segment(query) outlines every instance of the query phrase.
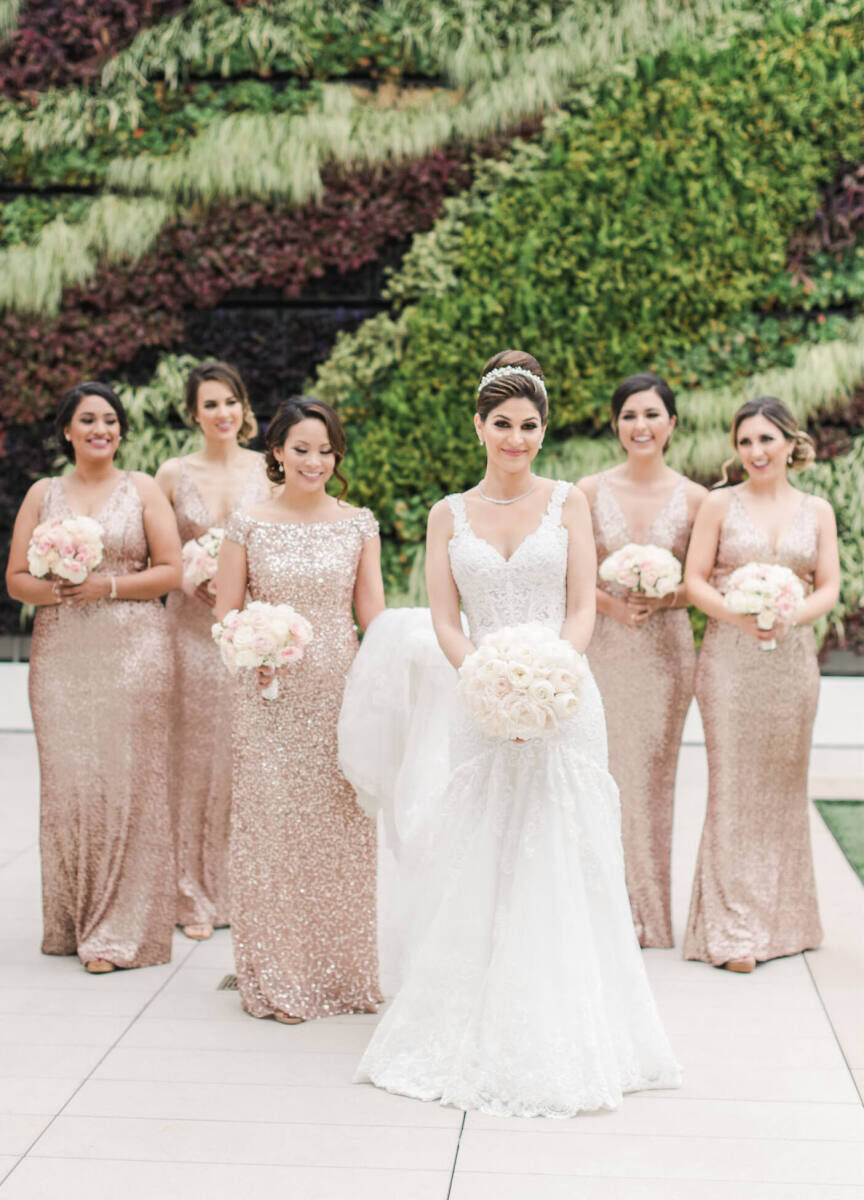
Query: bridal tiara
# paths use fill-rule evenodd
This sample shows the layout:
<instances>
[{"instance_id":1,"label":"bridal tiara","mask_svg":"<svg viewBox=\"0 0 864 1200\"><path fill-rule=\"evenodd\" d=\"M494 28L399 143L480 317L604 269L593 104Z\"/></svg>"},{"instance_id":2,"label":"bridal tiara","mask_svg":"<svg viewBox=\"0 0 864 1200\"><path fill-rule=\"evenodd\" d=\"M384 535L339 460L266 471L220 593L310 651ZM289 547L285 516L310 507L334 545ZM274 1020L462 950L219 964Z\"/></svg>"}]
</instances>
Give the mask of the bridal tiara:
<instances>
[{"instance_id":1,"label":"bridal tiara","mask_svg":"<svg viewBox=\"0 0 864 1200\"><path fill-rule=\"evenodd\" d=\"M527 368L516 366L505 366L494 368L485 374L481 379L477 390L479 394L488 384L496 379L514 376L521 376L531 379L542 391L544 398L547 398L545 383L541 377Z\"/></svg>"}]
</instances>

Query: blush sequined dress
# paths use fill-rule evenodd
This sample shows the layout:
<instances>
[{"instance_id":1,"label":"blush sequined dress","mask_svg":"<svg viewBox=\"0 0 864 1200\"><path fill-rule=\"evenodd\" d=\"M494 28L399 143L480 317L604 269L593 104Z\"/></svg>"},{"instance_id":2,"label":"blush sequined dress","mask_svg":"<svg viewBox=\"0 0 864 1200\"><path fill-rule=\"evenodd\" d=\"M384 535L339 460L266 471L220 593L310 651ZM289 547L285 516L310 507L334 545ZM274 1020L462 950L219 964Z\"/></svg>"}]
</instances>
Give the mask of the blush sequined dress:
<instances>
[{"instance_id":1,"label":"blush sequined dress","mask_svg":"<svg viewBox=\"0 0 864 1200\"><path fill-rule=\"evenodd\" d=\"M167 794L167 769L171 659L165 612L160 601L105 600L78 607L39 606L34 623L29 682L41 777L41 815L40 834L44 920L43 953L63 955L78 953L83 963L100 957L122 967L140 967L169 961L174 920L174 859ZM141 500L131 476L125 473L96 518L103 528L104 557L96 572L123 575L146 569L148 556ZM51 480L41 508L40 521L72 516L61 478Z\"/></svg>"},{"instance_id":2,"label":"blush sequined dress","mask_svg":"<svg viewBox=\"0 0 864 1200\"><path fill-rule=\"evenodd\" d=\"M671 947L673 943L670 903L670 869L675 775L682 732L692 694L696 652L686 609L657 610L638 631L629 630L611 617L599 613L587 655L603 699L608 729L610 770L620 789L627 884L637 935L642 946ZM685 481L681 480L649 528L645 541L669 550L683 565L692 527ZM626 518L605 475L601 474L591 515L599 563L633 539ZM625 597L627 589L598 579L598 586L613 596Z\"/></svg>"},{"instance_id":3,"label":"blush sequined dress","mask_svg":"<svg viewBox=\"0 0 864 1200\"><path fill-rule=\"evenodd\" d=\"M168 596L167 607L176 672L174 689L170 770L170 793L177 854L177 924L227 924L227 861L231 795L231 708L234 689L211 635L214 612L195 597L177 589ZM215 525L188 465L181 458L173 504L182 543L199 536ZM231 511L247 508L266 499L270 491L261 456L257 457Z\"/></svg>"},{"instance_id":4,"label":"blush sequined dress","mask_svg":"<svg viewBox=\"0 0 864 1200\"><path fill-rule=\"evenodd\" d=\"M348 669L358 649L351 605L363 542L378 534L377 522L366 508L332 523L271 523L236 514L228 521L226 536L246 547L249 594L253 600L290 604L311 622L314 638L300 662L280 675L278 699L267 701L258 692L254 670L239 675L233 734L233 790L229 866L230 916L239 990L244 1008L256 1018L279 1012L308 1019L356 1011L374 1011L380 1000L376 936L376 831L338 767L336 729Z\"/></svg>"},{"instance_id":5,"label":"blush sequined dress","mask_svg":"<svg viewBox=\"0 0 864 1200\"><path fill-rule=\"evenodd\" d=\"M811 850L807 788L808 761L819 686L814 634L810 625L790 630L773 651L761 651L756 640L728 623L709 620L696 671L696 694L704 724L709 767L708 807L697 862L683 956L716 964L751 957L762 961L818 946L822 939ZM794 570L809 587L817 563L819 530L812 500L805 493L792 523L773 550L762 529L754 522L735 488L721 530L712 584L723 593L732 570L751 561L780 563Z\"/></svg>"}]
</instances>

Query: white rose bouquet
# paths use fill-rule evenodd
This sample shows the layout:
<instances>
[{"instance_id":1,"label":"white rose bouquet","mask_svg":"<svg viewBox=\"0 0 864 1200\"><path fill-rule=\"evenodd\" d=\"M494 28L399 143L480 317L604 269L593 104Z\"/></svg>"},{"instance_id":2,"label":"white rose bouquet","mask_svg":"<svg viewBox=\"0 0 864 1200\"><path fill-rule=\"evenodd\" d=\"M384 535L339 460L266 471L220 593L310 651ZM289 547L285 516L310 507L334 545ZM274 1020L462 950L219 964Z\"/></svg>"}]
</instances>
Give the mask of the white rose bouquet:
<instances>
[{"instance_id":1,"label":"white rose bouquet","mask_svg":"<svg viewBox=\"0 0 864 1200\"><path fill-rule=\"evenodd\" d=\"M600 564L599 573L601 580L615 583L623 587L650 597L661 598L672 592L682 580L681 562L668 550L653 544L642 544L629 543L611 554Z\"/></svg>"},{"instance_id":2,"label":"white rose bouquet","mask_svg":"<svg viewBox=\"0 0 864 1200\"><path fill-rule=\"evenodd\" d=\"M212 636L219 646L223 661L230 670L253 669L268 666L277 669L283 666L296 664L302 659L305 647L312 641L313 633L310 623L288 604L271 604L253 600L242 610L230 610L221 621L212 625ZM263 699L272 700L278 696L278 677L262 692Z\"/></svg>"},{"instance_id":3,"label":"white rose bouquet","mask_svg":"<svg viewBox=\"0 0 864 1200\"><path fill-rule=\"evenodd\" d=\"M805 590L802 581L791 569L781 565L750 562L734 570L729 578L724 600L725 607L735 613L756 615L758 628L765 630L772 629L777 619L792 620L805 599ZM776 638L759 642L759 648L766 651L776 649Z\"/></svg>"},{"instance_id":4,"label":"white rose bouquet","mask_svg":"<svg viewBox=\"0 0 864 1200\"><path fill-rule=\"evenodd\" d=\"M189 540L182 546L183 590L190 594L202 583L210 583L216 576L219 551L224 537L224 530L219 527L211 527L198 537Z\"/></svg>"},{"instance_id":5,"label":"white rose bouquet","mask_svg":"<svg viewBox=\"0 0 864 1200\"><path fill-rule=\"evenodd\" d=\"M31 575L40 578L51 575L75 584L81 584L88 575L103 560L103 528L97 520L86 516L75 516L63 519L57 518L39 524L33 532L27 551L28 569Z\"/></svg>"},{"instance_id":6,"label":"white rose bouquet","mask_svg":"<svg viewBox=\"0 0 864 1200\"><path fill-rule=\"evenodd\" d=\"M550 736L577 713L585 669L582 658L569 643L538 622L501 629L484 637L474 652L466 657L460 668L457 689L474 721L487 734L501 738L525 740Z\"/></svg>"}]
</instances>

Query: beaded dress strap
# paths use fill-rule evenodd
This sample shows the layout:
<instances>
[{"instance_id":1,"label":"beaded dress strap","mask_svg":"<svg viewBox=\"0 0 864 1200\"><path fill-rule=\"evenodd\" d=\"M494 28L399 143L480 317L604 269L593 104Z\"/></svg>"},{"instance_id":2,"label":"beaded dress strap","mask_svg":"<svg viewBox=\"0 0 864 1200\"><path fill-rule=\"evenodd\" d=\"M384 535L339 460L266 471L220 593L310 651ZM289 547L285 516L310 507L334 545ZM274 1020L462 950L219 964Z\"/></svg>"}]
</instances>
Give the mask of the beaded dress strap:
<instances>
[{"instance_id":1,"label":"beaded dress strap","mask_svg":"<svg viewBox=\"0 0 864 1200\"><path fill-rule=\"evenodd\" d=\"M467 527L467 518L464 497L461 493L447 495L446 499L451 511L453 519L454 535L455 536L463 532Z\"/></svg>"}]
</instances>

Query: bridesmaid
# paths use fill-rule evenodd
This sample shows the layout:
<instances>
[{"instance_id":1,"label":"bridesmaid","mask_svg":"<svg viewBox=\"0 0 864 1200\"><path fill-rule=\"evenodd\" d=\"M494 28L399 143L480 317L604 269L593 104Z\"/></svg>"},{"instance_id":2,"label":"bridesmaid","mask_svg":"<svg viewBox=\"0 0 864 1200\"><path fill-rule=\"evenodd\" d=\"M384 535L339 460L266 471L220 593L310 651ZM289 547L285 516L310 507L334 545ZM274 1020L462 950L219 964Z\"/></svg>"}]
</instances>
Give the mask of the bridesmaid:
<instances>
[{"instance_id":1,"label":"bridesmaid","mask_svg":"<svg viewBox=\"0 0 864 1200\"><path fill-rule=\"evenodd\" d=\"M233 737L234 772L229 867L232 933L240 994L244 1009L257 1018L272 1015L284 1023L354 1011L374 1011L381 998L378 988L375 909L376 837L373 822L363 813L337 764L337 724L347 671L358 649L352 608L362 629L385 608L377 522L368 509L351 507L342 500L348 488L338 471L347 446L337 415L327 404L299 396L281 406L266 434L268 475L284 487L271 501L230 519L220 557L216 612L220 618L232 608L242 608L248 591L253 600L291 603L313 626L314 640L297 666L283 671L277 700L262 700L258 688L270 681L266 672L241 676ZM333 475L343 486L338 500L324 490Z\"/></svg>"},{"instance_id":2,"label":"bridesmaid","mask_svg":"<svg viewBox=\"0 0 864 1200\"><path fill-rule=\"evenodd\" d=\"M692 695L695 652L683 585L661 599L648 598L597 579L597 624L586 654L603 698L608 728L610 770L620 789L627 884L637 935L642 947L672 947L673 941L670 905L670 864L675 775L682 730ZM663 459L677 420L674 395L666 380L645 372L619 383L611 399L612 425L627 455L627 462L579 482L590 503L598 563L627 543L653 544L670 550L683 565L694 517L707 491L669 468Z\"/></svg>"},{"instance_id":3,"label":"bridesmaid","mask_svg":"<svg viewBox=\"0 0 864 1200\"><path fill-rule=\"evenodd\" d=\"M75 466L70 475L37 481L28 491L16 520L7 574L8 591L14 599L37 606L30 661L30 696L41 771L41 842L45 954L77 954L91 974L169 961L174 914L173 849L167 795L168 707L171 679L171 656L164 610L158 598L180 583L180 545L170 507L152 478L139 472L121 472L113 461L128 420L116 393L102 383L84 382L63 395L54 424L62 447ZM29 575L26 548L39 522L74 515L92 516L102 525L104 554L101 564L79 586Z\"/></svg>"},{"instance_id":4,"label":"bridesmaid","mask_svg":"<svg viewBox=\"0 0 864 1200\"><path fill-rule=\"evenodd\" d=\"M742 405L733 419L732 440L747 477L742 484L713 492L698 513L687 561L686 580L689 597L710 617L696 673L696 694L704 722L709 768L708 805L696 870L683 956L741 972L753 971L756 963L818 946L822 940L811 853L807 791L808 762L819 684L812 622L832 610L839 592L838 545L833 511L826 501L792 487L786 472L803 468L815 457L812 444L783 403L775 398L761 397ZM750 561L780 563L797 572L809 590L808 598L791 625L779 621L770 632L758 630L755 617L730 613L723 605L723 595L730 572ZM777 649L763 652L758 643L776 637Z\"/></svg>"},{"instance_id":5,"label":"bridesmaid","mask_svg":"<svg viewBox=\"0 0 864 1200\"><path fill-rule=\"evenodd\" d=\"M176 838L177 870L177 922L189 938L204 939L212 936L214 926L227 925L227 855L231 794L230 712L232 688L211 635L215 589L203 583L190 595L180 588L169 595L167 607L176 671L170 780L170 795ZM214 527L222 527L231 513L264 500L271 494L262 456L242 447L258 430L239 372L224 362L206 362L193 369L187 380L185 401L189 418L200 427L205 446L183 458L170 459L160 467L155 479L173 505L182 543ZM207 720L201 721L201 708L206 700Z\"/></svg>"}]
</instances>

